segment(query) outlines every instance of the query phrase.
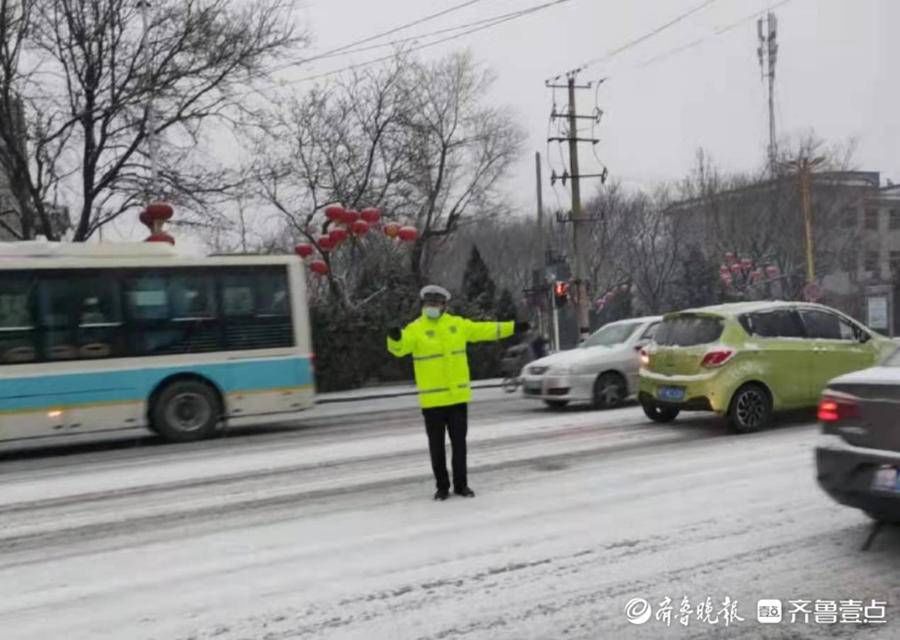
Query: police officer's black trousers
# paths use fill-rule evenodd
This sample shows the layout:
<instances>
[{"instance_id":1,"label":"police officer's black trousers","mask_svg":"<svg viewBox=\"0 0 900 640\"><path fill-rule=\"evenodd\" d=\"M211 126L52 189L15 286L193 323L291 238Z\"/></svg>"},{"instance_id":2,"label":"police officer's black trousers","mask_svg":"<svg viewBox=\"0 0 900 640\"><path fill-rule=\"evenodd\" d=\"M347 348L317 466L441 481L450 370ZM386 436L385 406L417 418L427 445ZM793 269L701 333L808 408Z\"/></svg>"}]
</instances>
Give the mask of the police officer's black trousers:
<instances>
[{"instance_id":1,"label":"police officer's black trousers","mask_svg":"<svg viewBox=\"0 0 900 640\"><path fill-rule=\"evenodd\" d=\"M467 487L467 455L466 446L467 424L467 403L448 406L423 409L432 466L438 490L449 490L450 483L446 466L445 439L445 430L449 432L452 450L452 462L453 484L456 491Z\"/></svg>"}]
</instances>

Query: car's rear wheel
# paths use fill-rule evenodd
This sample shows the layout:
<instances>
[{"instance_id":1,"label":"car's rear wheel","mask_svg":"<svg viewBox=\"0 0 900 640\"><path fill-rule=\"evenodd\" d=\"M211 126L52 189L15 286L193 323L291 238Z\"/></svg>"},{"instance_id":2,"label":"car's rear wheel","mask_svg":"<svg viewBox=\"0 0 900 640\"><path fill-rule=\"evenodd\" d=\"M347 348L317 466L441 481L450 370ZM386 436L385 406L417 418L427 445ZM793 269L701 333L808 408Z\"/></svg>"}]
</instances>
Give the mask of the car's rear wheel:
<instances>
[{"instance_id":1,"label":"car's rear wheel","mask_svg":"<svg viewBox=\"0 0 900 640\"><path fill-rule=\"evenodd\" d=\"M177 380L167 385L155 396L150 409L151 428L167 440L174 442L190 442L210 437L215 431L222 414L219 398L214 389L199 380Z\"/></svg>"},{"instance_id":2,"label":"car's rear wheel","mask_svg":"<svg viewBox=\"0 0 900 640\"><path fill-rule=\"evenodd\" d=\"M593 391L593 407L596 409L608 409L620 406L624 401L627 395L627 386L623 377L617 373L611 372L599 375L594 384Z\"/></svg>"},{"instance_id":3,"label":"car's rear wheel","mask_svg":"<svg viewBox=\"0 0 900 640\"><path fill-rule=\"evenodd\" d=\"M680 413L680 409L674 407L664 406L648 400L642 400L641 404L644 412L647 417L655 422L662 423L668 423L674 421Z\"/></svg>"},{"instance_id":4,"label":"car's rear wheel","mask_svg":"<svg viewBox=\"0 0 900 640\"><path fill-rule=\"evenodd\" d=\"M733 395L728 415L728 422L731 429L738 433L749 433L767 428L771 425L773 412L771 396L766 388L758 384L751 383L743 386Z\"/></svg>"},{"instance_id":5,"label":"car's rear wheel","mask_svg":"<svg viewBox=\"0 0 900 640\"><path fill-rule=\"evenodd\" d=\"M557 410L565 408L570 402L566 400L544 400L544 404L549 408Z\"/></svg>"}]
</instances>

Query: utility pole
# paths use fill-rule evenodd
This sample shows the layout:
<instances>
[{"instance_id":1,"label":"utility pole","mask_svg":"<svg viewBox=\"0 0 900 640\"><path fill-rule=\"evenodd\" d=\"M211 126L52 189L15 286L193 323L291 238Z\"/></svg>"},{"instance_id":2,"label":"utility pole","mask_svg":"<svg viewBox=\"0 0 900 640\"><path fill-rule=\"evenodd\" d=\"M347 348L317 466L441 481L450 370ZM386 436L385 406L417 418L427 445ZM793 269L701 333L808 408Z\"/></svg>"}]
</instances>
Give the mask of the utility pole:
<instances>
[{"instance_id":1,"label":"utility pole","mask_svg":"<svg viewBox=\"0 0 900 640\"><path fill-rule=\"evenodd\" d=\"M778 49L777 38L777 18L772 12L768 12L765 21L761 18L757 21L758 30L759 46L757 50L761 72L763 79L768 79L769 142L768 153L770 169L774 174L777 157L774 104L774 83Z\"/></svg>"},{"instance_id":2,"label":"utility pole","mask_svg":"<svg viewBox=\"0 0 900 640\"><path fill-rule=\"evenodd\" d=\"M573 275L574 297L579 334L579 342L584 340L590 333L590 321L589 314L590 302L586 276L588 263L589 238L585 223L589 221L585 218L581 204L580 179L590 177L600 177L604 183L608 172L604 169L601 174L580 174L578 156L578 144L582 142L599 143L597 139L579 137L577 123L579 119L588 119L599 122L602 113L598 108L593 115L581 115L577 114L575 94L576 89L592 89L592 83L576 85L577 70L566 73L567 83L563 85L546 84L550 88L566 88L568 97L568 110L564 113L559 114L554 110L550 118L566 118L568 126L567 135L563 137L550 138L548 141L567 142L569 150L569 169L560 178L564 185L567 179L571 179L572 208L571 215L568 221L572 223L572 231L574 250L574 271ZM551 183L555 182L557 177L554 173L551 177Z\"/></svg>"},{"instance_id":3,"label":"utility pole","mask_svg":"<svg viewBox=\"0 0 900 640\"><path fill-rule=\"evenodd\" d=\"M538 250L537 263L535 271L536 279L531 285L540 289L542 303L549 302L552 306L553 302L546 287L547 280L546 273L546 245L545 241L542 194L541 159L540 152L535 152L536 183ZM546 335L546 316L541 305L539 308L539 332L542 336Z\"/></svg>"},{"instance_id":4,"label":"utility pole","mask_svg":"<svg viewBox=\"0 0 900 640\"><path fill-rule=\"evenodd\" d=\"M815 268L813 238L813 218L811 196L811 185L813 169L826 161L823 157L810 158L802 156L797 159L784 163L786 167L793 169L797 174L800 205L804 221L805 237L806 271L806 277L807 287L815 287Z\"/></svg>"}]
</instances>

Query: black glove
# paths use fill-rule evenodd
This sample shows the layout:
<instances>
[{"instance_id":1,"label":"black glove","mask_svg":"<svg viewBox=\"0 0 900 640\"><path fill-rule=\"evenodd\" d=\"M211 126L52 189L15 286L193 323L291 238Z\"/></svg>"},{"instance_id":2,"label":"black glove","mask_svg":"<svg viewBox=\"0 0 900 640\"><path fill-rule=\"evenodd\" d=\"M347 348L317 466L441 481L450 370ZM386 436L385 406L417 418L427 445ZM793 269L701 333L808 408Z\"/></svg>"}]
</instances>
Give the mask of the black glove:
<instances>
[{"instance_id":1,"label":"black glove","mask_svg":"<svg viewBox=\"0 0 900 640\"><path fill-rule=\"evenodd\" d=\"M402 336L402 332L400 326L391 326L388 331L388 336L391 340L396 341L401 340Z\"/></svg>"},{"instance_id":2,"label":"black glove","mask_svg":"<svg viewBox=\"0 0 900 640\"><path fill-rule=\"evenodd\" d=\"M516 321L514 327L514 333L518 335L527 332L530 328L530 324L527 322Z\"/></svg>"}]
</instances>

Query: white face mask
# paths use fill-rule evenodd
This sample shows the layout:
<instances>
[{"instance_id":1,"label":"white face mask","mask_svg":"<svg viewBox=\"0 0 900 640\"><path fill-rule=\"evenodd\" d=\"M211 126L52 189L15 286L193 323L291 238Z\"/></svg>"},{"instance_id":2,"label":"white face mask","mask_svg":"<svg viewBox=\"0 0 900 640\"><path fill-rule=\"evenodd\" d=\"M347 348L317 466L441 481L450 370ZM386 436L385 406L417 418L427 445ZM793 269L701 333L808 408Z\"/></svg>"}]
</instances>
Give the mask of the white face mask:
<instances>
[{"instance_id":1,"label":"white face mask","mask_svg":"<svg viewBox=\"0 0 900 640\"><path fill-rule=\"evenodd\" d=\"M426 306L423 309L424 314L431 319L438 319L442 315L443 311L442 307Z\"/></svg>"}]
</instances>

